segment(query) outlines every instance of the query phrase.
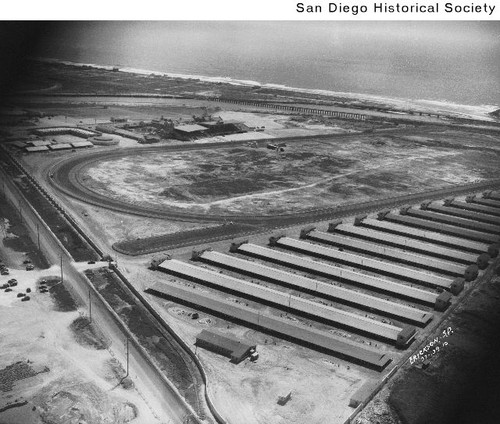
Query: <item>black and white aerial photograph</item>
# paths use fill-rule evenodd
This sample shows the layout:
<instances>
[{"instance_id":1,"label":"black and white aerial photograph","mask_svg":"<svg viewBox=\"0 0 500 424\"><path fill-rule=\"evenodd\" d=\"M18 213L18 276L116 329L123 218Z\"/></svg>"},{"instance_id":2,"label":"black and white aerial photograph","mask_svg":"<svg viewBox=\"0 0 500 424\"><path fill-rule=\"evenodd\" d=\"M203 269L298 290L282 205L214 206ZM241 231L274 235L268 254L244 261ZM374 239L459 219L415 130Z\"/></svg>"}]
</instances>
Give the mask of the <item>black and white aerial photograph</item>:
<instances>
[{"instance_id":1,"label":"black and white aerial photograph","mask_svg":"<svg viewBox=\"0 0 500 424\"><path fill-rule=\"evenodd\" d=\"M500 21L192 21L97 21L2 21L0 29L0 424L495 424L500 419Z\"/></svg>"}]
</instances>

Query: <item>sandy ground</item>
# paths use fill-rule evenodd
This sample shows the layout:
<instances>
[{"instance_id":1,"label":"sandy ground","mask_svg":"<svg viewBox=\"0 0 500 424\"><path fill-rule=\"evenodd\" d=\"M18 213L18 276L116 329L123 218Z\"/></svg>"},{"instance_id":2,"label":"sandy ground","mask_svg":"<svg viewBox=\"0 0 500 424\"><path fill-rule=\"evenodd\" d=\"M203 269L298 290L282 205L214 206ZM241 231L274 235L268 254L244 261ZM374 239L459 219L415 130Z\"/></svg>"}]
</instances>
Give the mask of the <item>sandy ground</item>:
<instances>
[{"instance_id":1,"label":"sandy ground","mask_svg":"<svg viewBox=\"0 0 500 424\"><path fill-rule=\"evenodd\" d=\"M209 391L219 412L231 423L253 424L304 423L342 423L353 411L348 406L350 397L372 373L368 370L356 367L346 362L283 341L258 332L234 325L218 318L202 313L199 320L193 322L187 314L193 310L155 299L153 303L156 308L189 345L194 345L196 335L204 328L215 328L219 331L230 334L248 342L255 343L260 356L257 362L245 361L237 365L231 363L229 359L202 349L197 349L197 353L208 375L209 383ZM292 398L284 407L277 404L278 397L286 395L292 391Z\"/></svg>"},{"instance_id":2,"label":"sandy ground","mask_svg":"<svg viewBox=\"0 0 500 424\"><path fill-rule=\"evenodd\" d=\"M109 249L113 243L124 240L131 240L139 238L143 238L193 229L200 228L205 228L218 225L217 223L213 224L172 221L134 216L120 213L89 205L72 199L72 208L78 212L78 216L74 215L84 228L88 228L95 236L102 246L107 246Z\"/></svg>"},{"instance_id":3,"label":"sandy ground","mask_svg":"<svg viewBox=\"0 0 500 424\"><path fill-rule=\"evenodd\" d=\"M14 277L19 282L10 292L0 291L0 339L2 348L0 352L0 372L6 367L21 362L32 368L37 375L18 380L11 390L0 391L0 409L11 404L28 401L26 405L6 410L0 414L0 423L10 423L37 424L43 422L81 424L120 423L139 423L148 424L157 422L149 408L136 390L132 387L125 389L119 383L125 372L106 348L98 350L77 342L75 335L69 325L87 311L79 310L60 312L50 294L37 291L37 280L60 276L60 267L54 266L48 269L28 271L12 265L26 258L24 253L11 250L0 244L0 256L9 266L10 276L0 276L0 286ZM25 292L31 288L30 301L22 302L16 294Z\"/></svg>"},{"instance_id":4,"label":"sandy ground","mask_svg":"<svg viewBox=\"0 0 500 424\"><path fill-rule=\"evenodd\" d=\"M191 310L156 300L155 305L172 327L192 346L198 332L209 326L256 343L261 356L256 363L231 364L227 359L201 349L197 352L209 375L210 392L219 410L232 424L343 423L353 410L347 406L349 398L366 379L381 375L349 363L293 345L203 314L194 322L184 312ZM436 181L445 184L477 181L485 177L487 169L497 169L497 159L489 152L467 151L451 148L445 151L439 147L418 144L440 140L443 135L436 133L418 134L404 140L409 144L402 149L388 142L383 148L360 141L339 147L335 153L340 157L349 157L355 152L364 152L360 167L354 171L365 178L360 180L339 179L338 184L352 191L333 196L319 196L308 187L306 195L297 198L301 205L319 201L340 202L355 198L356 201L368 200L374 195L373 191L358 191L363 181L374 181L388 175L394 178L375 194L384 197L395 190L394 184L403 191L418 191L419 187L431 187ZM139 218L102 210L73 200L65 202L97 239L107 247L114 241L176 231L194 225ZM91 370L71 360L67 356L81 357L89 350L73 343L67 332L67 325L72 320L67 315L55 329L63 335L53 342L63 343L64 348L42 345L39 362L57 370L64 365L70 370L68 374L82 380L82 384L91 384L107 396L116 393L92 371L105 368L107 351L90 351ZM116 187L119 192L142 202L150 186L140 181L119 163L112 168L102 167L99 176L108 189ZM227 119L237 119L260 126L265 126L265 133L295 134L299 131L307 131L317 124L301 123L304 127L287 128L286 116L232 112L219 112ZM156 278L146 268L149 258L121 258L120 265L136 286L143 289ZM447 139L455 137L460 145L491 147L500 141L492 136L447 132ZM0 305L0 317L5 309L28 308L47 302L50 310L50 300L39 295L30 302L20 302L8 293L0 292L0 299L5 299L6 305ZM127 401L135 404L139 411L139 422L147 422L147 410L139 397L126 391L110 401L122 406ZM241 199L257 205L259 196L266 207L275 207L285 201L274 193L268 197L262 194L246 196ZM277 397L285 395L292 390L292 400L285 406L276 405ZM32 350L19 343L14 352L23 352L23 359ZM151 171L167 174L171 169L164 163ZM37 154L27 158L33 169L39 166ZM70 352L52 363L46 358L49 353L57 358L60 352ZM119 146L138 146L135 141L122 139ZM63 313L49 310L47 317L53 320ZM23 315L13 313L12 324ZM232 199L221 203L226 208ZM321 184L322 181L313 181L309 184ZM410 180L410 185L399 186ZM15 344L15 335L9 335ZM78 313L65 313L75 317ZM59 375L54 370L56 382ZM0 361L0 368L7 365ZM373 157L378 160L376 168ZM127 166L137 165L129 162Z\"/></svg>"},{"instance_id":5,"label":"sandy ground","mask_svg":"<svg viewBox=\"0 0 500 424\"><path fill-rule=\"evenodd\" d=\"M215 213L253 213L288 212L309 207L326 207L338 204L371 200L375 197L386 197L404 193L480 181L486 177L492 168L498 166L498 159L486 152L457 150L448 147L430 146L433 140L421 138L397 141L387 137L378 137L382 145L371 144L367 135L344 143L336 140L308 141L307 146L293 143L280 155L246 147L247 161L239 149L227 152L211 151L147 155L109 160L92 165L83 172L81 178L88 187L102 194L129 202L190 209ZM231 193L233 183L227 180L232 177L236 178L235 183L242 184L245 178L257 183L256 189L243 190L240 186L235 187L236 193ZM196 184L211 190L216 189L222 193L214 196L191 193L200 192ZM173 186L187 201L180 200L163 191ZM212 180L198 175L207 173L204 167L214 168ZM257 155L258 163L265 163L265 170L250 162L251 158ZM284 189L282 178L290 176ZM306 155L303 160L298 159L302 155ZM428 144L419 144L423 140ZM266 175L266 182L261 178Z\"/></svg>"},{"instance_id":6,"label":"sandy ground","mask_svg":"<svg viewBox=\"0 0 500 424\"><path fill-rule=\"evenodd\" d=\"M202 349L195 350L208 375L209 391L218 411L232 424L283 424L287 423L300 424L307 422L314 423L343 423L353 410L348 405L350 396L362 385L367 378L376 378L381 374L353 364L243 327L235 325L216 317L201 312L198 320L192 320L189 314L195 310L162 300L150 295L146 295L156 309L180 336L194 349L195 336L205 328L213 328L219 331L230 334L257 345L260 356L257 362L245 361L237 365L230 363L229 359ZM144 269L148 263L144 261L121 263L120 268L135 285L138 289L143 290L155 282L169 277L164 274ZM292 400L284 406L277 405L278 397L288 394L292 390Z\"/></svg>"}]
</instances>

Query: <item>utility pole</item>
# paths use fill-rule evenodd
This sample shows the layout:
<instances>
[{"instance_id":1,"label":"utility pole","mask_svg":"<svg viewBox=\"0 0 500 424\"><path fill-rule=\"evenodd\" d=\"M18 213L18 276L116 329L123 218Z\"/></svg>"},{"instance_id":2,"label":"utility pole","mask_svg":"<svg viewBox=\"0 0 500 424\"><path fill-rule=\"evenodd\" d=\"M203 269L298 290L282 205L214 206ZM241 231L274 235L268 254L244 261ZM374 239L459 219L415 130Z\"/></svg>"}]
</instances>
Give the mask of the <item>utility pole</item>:
<instances>
[{"instance_id":1,"label":"utility pole","mask_svg":"<svg viewBox=\"0 0 500 424\"><path fill-rule=\"evenodd\" d=\"M63 283L64 282L63 277L63 257L61 253L60 258L60 265L61 279L61 283Z\"/></svg>"},{"instance_id":2,"label":"utility pole","mask_svg":"<svg viewBox=\"0 0 500 424\"><path fill-rule=\"evenodd\" d=\"M92 320L92 311L91 294L91 290L89 287L89 321L91 324Z\"/></svg>"},{"instance_id":3,"label":"utility pole","mask_svg":"<svg viewBox=\"0 0 500 424\"><path fill-rule=\"evenodd\" d=\"M129 375L129 337L127 337L126 342L126 376L124 377L128 377Z\"/></svg>"}]
</instances>

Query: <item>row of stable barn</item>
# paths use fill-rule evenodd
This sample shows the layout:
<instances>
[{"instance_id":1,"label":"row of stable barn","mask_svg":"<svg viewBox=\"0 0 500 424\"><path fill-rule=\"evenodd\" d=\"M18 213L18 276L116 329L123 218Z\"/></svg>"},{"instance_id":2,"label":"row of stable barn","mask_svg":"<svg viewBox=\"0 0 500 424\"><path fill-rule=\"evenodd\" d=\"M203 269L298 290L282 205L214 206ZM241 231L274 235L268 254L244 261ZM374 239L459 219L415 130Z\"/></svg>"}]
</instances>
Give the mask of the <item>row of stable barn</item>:
<instances>
[{"instance_id":1,"label":"row of stable barn","mask_svg":"<svg viewBox=\"0 0 500 424\"><path fill-rule=\"evenodd\" d=\"M412 343L420 328L424 328L448 307L467 285L476 280L498 254L500 239L500 193L488 192L480 196L469 196L465 202L448 199L443 202L426 202L419 208L402 208L399 213L384 211L378 213L377 218L357 217L354 223L332 222L322 231L311 226L303 229L296 238L281 234L270 237L268 247L244 241L232 243L229 254L206 249L193 251L193 263L171 259L160 264L159 269L175 277L150 287L151 293L187 304L193 307L325 352L380 370L384 369L392 359L387 350L374 348L375 340L404 350ZM358 336L373 341L360 343ZM199 284L192 287L187 281ZM297 318L290 321L288 314Z\"/></svg>"}]
</instances>

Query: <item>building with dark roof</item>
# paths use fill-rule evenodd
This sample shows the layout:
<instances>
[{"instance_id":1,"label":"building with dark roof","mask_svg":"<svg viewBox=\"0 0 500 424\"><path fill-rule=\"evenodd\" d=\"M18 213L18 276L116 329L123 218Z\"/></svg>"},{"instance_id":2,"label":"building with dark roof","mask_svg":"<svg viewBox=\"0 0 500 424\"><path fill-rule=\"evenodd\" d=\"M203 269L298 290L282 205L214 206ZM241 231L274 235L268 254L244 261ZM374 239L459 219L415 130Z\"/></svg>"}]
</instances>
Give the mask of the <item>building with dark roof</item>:
<instances>
[{"instance_id":1,"label":"building with dark roof","mask_svg":"<svg viewBox=\"0 0 500 424\"><path fill-rule=\"evenodd\" d=\"M183 125L175 126L174 129L173 134L175 138L185 141L193 140L198 138L204 135L209 129L205 127L200 125L194 124L189 125Z\"/></svg>"},{"instance_id":2,"label":"building with dark roof","mask_svg":"<svg viewBox=\"0 0 500 424\"><path fill-rule=\"evenodd\" d=\"M256 350L256 345L252 345L245 343L238 339L229 335L223 335L210 330L204 329L196 338L196 346L204 348L220 354L227 357L231 358L231 362L238 363L243 360Z\"/></svg>"},{"instance_id":3,"label":"building with dark roof","mask_svg":"<svg viewBox=\"0 0 500 424\"><path fill-rule=\"evenodd\" d=\"M200 122L199 125L207 128L210 135L225 135L245 132L249 129L242 122L238 121L230 120L225 121L210 121Z\"/></svg>"}]
</instances>

